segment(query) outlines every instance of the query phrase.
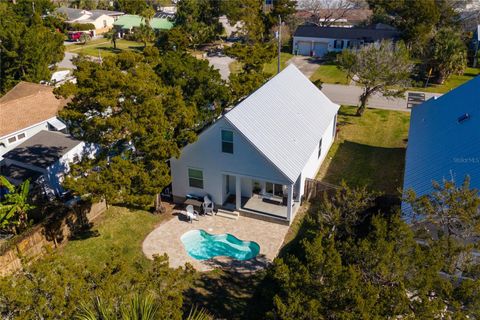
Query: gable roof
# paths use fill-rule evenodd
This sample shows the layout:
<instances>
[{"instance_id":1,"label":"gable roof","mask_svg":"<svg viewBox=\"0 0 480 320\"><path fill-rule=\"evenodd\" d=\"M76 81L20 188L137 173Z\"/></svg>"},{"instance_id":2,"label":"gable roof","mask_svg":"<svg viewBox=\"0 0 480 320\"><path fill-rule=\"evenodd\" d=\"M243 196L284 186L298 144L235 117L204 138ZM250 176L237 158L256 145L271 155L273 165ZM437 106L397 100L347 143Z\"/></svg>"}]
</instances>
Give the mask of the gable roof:
<instances>
[{"instance_id":1,"label":"gable roof","mask_svg":"<svg viewBox=\"0 0 480 320\"><path fill-rule=\"evenodd\" d=\"M350 28L338 27L321 27L316 25L306 24L298 27L293 36L300 37L325 38L332 39L349 39L369 41L374 41L386 39L397 39L400 35L399 31L388 29L360 28L354 27Z\"/></svg>"},{"instance_id":2,"label":"gable roof","mask_svg":"<svg viewBox=\"0 0 480 320\"><path fill-rule=\"evenodd\" d=\"M59 7L54 11L58 14L63 14L67 16L67 21L74 21L79 19L83 17L84 20L95 20L99 17L103 15L112 16L112 17L119 16L125 14L122 12L106 10L89 10L79 9L64 7Z\"/></svg>"},{"instance_id":3,"label":"gable roof","mask_svg":"<svg viewBox=\"0 0 480 320\"><path fill-rule=\"evenodd\" d=\"M3 156L4 158L21 162L45 169L59 160L59 159L73 148L82 142L71 137L71 136L58 132L42 130L38 133L8 152Z\"/></svg>"},{"instance_id":4,"label":"gable roof","mask_svg":"<svg viewBox=\"0 0 480 320\"><path fill-rule=\"evenodd\" d=\"M134 27L140 27L140 25L145 23L144 18L138 15L130 15L126 14L126 15L121 16L114 22L114 26L120 27L123 29L130 29ZM154 29L160 30L160 29L164 30L168 30L173 27L173 23L167 19L163 18L152 18L150 21L150 26Z\"/></svg>"},{"instance_id":5,"label":"gable roof","mask_svg":"<svg viewBox=\"0 0 480 320\"><path fill-rule=\"evenodd\" d=\"M340 19L348 22L357 23L365 21L369 19L372 15L373 11L369 9L347 9L349 10L341 9L332 8L328 9L318 9L315 15L321 18L326 19L326 18L331 19ZM295 15L300 18L306 19L310 18L314 15L312 11L306 10L298 10Z\"/></svg>"},{"instance_id":6,"label":"gable roof","mask_svg":"<svg viewBox=\"0 0 480 320\"><path fill-rule=\"evenodd\" d=\"M65 105L66 101L62 99L57 99L53 93L53 87L32 83L22 81L0 98L0 137L4 136L49 119L55 116L60 109Z\"/></svg>"},{"instance_id":7,"label":"gable roof","mask_svg":"<svg viewBox=\"0 0 480 320\"><path fill-rule=\"evenodd\" d=\"M338 105L332 102L292 64L291 64L225 115L226 120L230 123L292 182L295 182L318 144L322 136L339 109Z\"/></svg>"},{"instance_id":8,"label":"gable roof","mask_svg":"<svg viewBox=\"0 0 480 320\"><path fill-rule=\"evenodd\" d=\"M478 76L463 85L436 99L431 99L420 105L413 108L411 115L409 136L406 155L406 163L404 181L404 190L412 189L419 195L429 194L432 190L432 180L442 183L443 179L456 181L457 185L462 183L467 174L471 179L471 187L480 188L480 78ZM465 121L458 121L463 115L469 115Z\"/></svg>"}]
</instances>

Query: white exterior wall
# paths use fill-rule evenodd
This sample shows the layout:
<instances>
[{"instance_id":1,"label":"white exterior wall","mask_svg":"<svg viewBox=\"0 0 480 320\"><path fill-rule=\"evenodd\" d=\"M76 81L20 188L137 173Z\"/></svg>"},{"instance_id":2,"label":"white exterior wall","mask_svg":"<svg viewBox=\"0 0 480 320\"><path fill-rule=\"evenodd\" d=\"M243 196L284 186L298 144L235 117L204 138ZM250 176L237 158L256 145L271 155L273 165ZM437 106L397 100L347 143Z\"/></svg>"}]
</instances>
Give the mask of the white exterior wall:
<instances>
[{"instance_id":1,"label":"white exterior wall","mask_svg":"<svg viewBox=\"0 0 480 320\"><path fill-rule=\"evenodd\" d=\"M324 133L322 137L322 148L320 157L318 157L318 144L310 157L306 165L302 171L301 177L300 190L300 197L304 194L305 180L307 178L314 179L316 176L324 160L328 153L330 148L334 141L334 137L336 128L336 116L331 122Z\"/></svg>"},{"instance_id":2,"label":"white exterior wall","mask_svg":"<svg viewBox=\"0 0 480 320\"><path fill-rule=\"evenodd\" d=\"M201 196L208 194L216 204L223 204L226 198L225 174L247 178L255 178L281 184L290 184L287 178L272 164L262 155L239 133L222 117L215 123L198 136L198 140L194 143L187 145L182 151L179 159L171 159L172 192L175 197L184 197L188 194L193 194ZM234 150L234 154L223 153L221 150L221 129L233 131ZM188 175L188 168L201 169L203 172L203 189L195 188L189 186ZM230 179L231 191L235 190L235 182ZM241 179L245 182L244 191L247 192L247 179Z\"/></svg>"},{"instance_id":3,"label":"white exterior wall","mask_svg":"<svg viewBox=\"0 0 480 320\"><path fill-rule=\"evenodd\" d=\"M86 145L84 142L80 142L79 144L70 150L60 159L54 164L50 166L46 169L45 180L48 184L55 192L56 194L60 194L64 191L60 184L63 182L63 176L69 172L70 168L69 164L73 162L73 158L78 154L80 161L84 155L85 156L84 152L88 152L86 149Z\"/></svg>"},{"instance_id":4,"label":"white exterior wall","mask_svg":"<svg viewBox=\"0 0 480 320\"><path fill-rule=\"evenodd\" d=\"M97 30L107 28L112 28L115 20L113 17L107 15L103 15L94 20L93 24L94 24ZM104 21L106 22L106 26L104 25Z\"/></svg>"},{"instance_id":5,"label":"white exterior wall","mask_svg":"<svg viewBox=\"0 0 480 320\"><path fill-rule=\"evenodd\" d=\"M293 37L293 48L291 53L301 55L302 50L301 50L299 42L309 42L310 46L309 52L315 48L315 44L318 43L327 44L327 52L341 52L342 50L347 48L347 41L355 42L360 40L348 39L336 39L324 38L302 37ZM335 41L344 41L342 48L334 48ZM317 51L315 56L321 56ZM296 52L298 48L298 53Z\"/></svg>"},{"instance_id":6,"label":"white exterior wall","mask_svg":"<svg viewBox=\"0 0 480 320\"><path fill-rule=\"evenodd\" d=\"M55 117L39 123L23 129L9 134L4 136L0 137L0 162L3 158L3 155L36 134L43 130L48 130L48 121L54 119ZM26 137L20 140L18 140L12 143L8 143L8 139L14 136L16 137L21 133L26 133Z\"/></svg>"}]
</instances>

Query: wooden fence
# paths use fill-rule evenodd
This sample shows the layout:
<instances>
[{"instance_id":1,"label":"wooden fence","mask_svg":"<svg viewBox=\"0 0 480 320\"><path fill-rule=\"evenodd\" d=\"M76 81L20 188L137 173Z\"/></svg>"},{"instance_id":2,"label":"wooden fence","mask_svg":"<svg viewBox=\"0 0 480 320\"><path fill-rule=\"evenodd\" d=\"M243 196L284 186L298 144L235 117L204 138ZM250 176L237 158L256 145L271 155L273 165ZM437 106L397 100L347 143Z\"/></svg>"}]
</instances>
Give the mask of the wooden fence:
<instances>
[{"instance_id":1,"label":"wooden fence","mask_svg":"<svg viewBox=\"0 0 480 320\"><path fill-rule=\"evenodd\" d=\"M321 181L313 179L308 179L308 177L305 181L304 198L305 202L315 198L321 198L325 192L330 193L340 189L340 186L335 185Z\"/></svg>"},{"instance_id":2,"label":"wooden fence","mask_svg":"<svg viewBox=\"0 0 480 320\"><path fill-rule=\"evenodd\" d=\"M82 229L89 225L91 221L103 213L106 209L105 201L100 203L80 205L63 213L58 212L45 219L45 221L37 225L17 236L0 245L0 276L6 276L23 269L24 266L36 260L50 250L66 243L71 236L77 231Z\"/></svg>"}]
</instances>

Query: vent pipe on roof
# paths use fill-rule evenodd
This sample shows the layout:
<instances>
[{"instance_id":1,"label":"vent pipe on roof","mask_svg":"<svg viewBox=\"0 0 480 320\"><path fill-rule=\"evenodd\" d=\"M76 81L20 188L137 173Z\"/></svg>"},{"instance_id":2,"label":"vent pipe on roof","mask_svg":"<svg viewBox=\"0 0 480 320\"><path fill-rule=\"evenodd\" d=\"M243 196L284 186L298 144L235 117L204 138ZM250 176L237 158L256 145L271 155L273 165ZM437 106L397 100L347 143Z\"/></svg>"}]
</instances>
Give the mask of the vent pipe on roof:
<instances>
[{"instance_id":1,"label":"vent pipe on roof","mask_svg":"<svg viewBox=\"0 0 480 320\"><path fill-rule=\"evenodd\" d=\"M470 117L471 116L467 113L466 113L462 115L457 119L458 123L462 123L469 119Z\"/></svg>"}]
</instances>

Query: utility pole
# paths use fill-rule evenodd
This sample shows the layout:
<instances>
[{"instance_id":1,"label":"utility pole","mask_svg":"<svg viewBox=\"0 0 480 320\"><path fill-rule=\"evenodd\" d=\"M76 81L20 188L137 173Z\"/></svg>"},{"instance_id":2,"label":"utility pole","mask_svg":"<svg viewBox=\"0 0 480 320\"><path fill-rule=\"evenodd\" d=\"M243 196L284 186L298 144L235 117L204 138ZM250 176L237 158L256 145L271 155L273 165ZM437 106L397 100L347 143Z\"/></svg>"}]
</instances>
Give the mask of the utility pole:
<instances>
[{"instance_id":1,"label":"utility pole","mask_svg":"<svg viewBox=\"0 0 480 320\"><path fill-rule=\"evenodd\" d=\"M277 67L277 73L280 73L281 69L280 56L281 58L281 26L282 24L281 17L280 15L278 16L279 22L278 37L278 50Z\"/></svg>"}]
</instances>

